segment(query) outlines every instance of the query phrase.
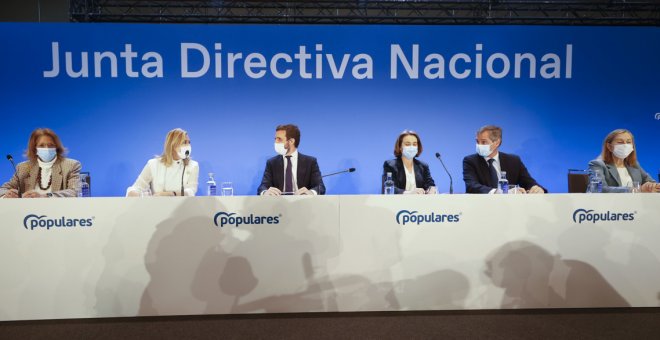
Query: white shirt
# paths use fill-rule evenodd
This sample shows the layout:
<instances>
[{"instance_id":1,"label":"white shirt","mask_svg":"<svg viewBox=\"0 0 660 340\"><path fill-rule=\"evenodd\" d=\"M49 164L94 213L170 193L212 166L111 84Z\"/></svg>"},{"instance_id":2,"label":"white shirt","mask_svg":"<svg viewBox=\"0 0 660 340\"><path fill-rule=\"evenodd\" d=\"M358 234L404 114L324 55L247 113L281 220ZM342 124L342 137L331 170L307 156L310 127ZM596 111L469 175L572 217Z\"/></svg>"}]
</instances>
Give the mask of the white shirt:
<instances>
[{"instance_id":1,"label":"white shirt","mask_svg":"<svg viewBox=\"0 0 660 340\"><path fill-rule=\"evenodd\" d=\"M37 157L37 160L40 168L41 174L41 187L46 187L51 180L52 176L52 167L57 159L57 156L49 162L44 162ZM52 192L52 184L45 190L41 190L39 183L36 183L35 186L34 191L41 195L45 195Z\"/></svg>"},{"instance_id":2,"label":"white shirt","mask_svg":"<svg viewBox=\"0 0 660 340\"><path fill-rule=\"evenodd\" d=\"M184 167L183 160L175 161L169 166L165 166L160 157L157 157L148 161L136 181L132 186L127 188L126 196L132 191L140 192L149 188L153 194L160 192L176 192L177 196L181 195L182 173ZM196 161L190 160L188 164L185 168L185 173L183 177L184 191L184 196L195 196L198 186L199 165Z\"/></svg>"},{"instance_id":3,"label":"white shirt","mask_svg":"<svg viewBox=\"0 0 660 340\"><path fill-rule=\"evenodd\" d=\"M617 170L619 175L620 181L622 186L627 187L632 187L633 183L633 181L626 167L621 168L617 167Z\"/></svg>"},{"instance_id":4,"label":"white shirt","mask_svg":"<svg viewBox=\"0 0 660 340\"><path fill-rule=\"evenodd\" d=\"M498 181L501 177L501 168L499 158L499 152L497 152L497 154L491 159L494 159L493 166L495 169L497 173L497 175ZM494 188L489 191L489 194L494 194L497 190L498 189ZM487 164L488 162L491 158L489 157L482 157L486 160Z\"/></svg>"},{"instance_id":5,"label":"white shirt","mask_svg":"<svg viewBox=\"0 0 660 340\"><path fill-rule=\"evenodd\" d=\"M413 166L412 171L409 171L405 165L404 163L404 168L406 176L406 180L405 191L412 191L416 189L416 181L414 169L414 163Z\"/></svg>"}]
</instances>

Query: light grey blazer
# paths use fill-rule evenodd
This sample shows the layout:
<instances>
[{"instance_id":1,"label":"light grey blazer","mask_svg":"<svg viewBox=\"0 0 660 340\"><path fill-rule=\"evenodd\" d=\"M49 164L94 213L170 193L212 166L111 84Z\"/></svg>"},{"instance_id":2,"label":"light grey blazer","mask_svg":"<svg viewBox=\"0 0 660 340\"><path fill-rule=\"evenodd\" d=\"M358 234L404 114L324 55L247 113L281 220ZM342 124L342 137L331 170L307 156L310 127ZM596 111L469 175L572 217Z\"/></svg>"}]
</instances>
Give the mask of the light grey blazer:
<instances>
[{"instance_id":1,"label":"light grey blazer","mask_svg":"<svg viewBox=\"0 0 660 340\"><path fill-rule=\"evenodd\" d=\"M616 166L612 164L606 164L602 159L598 158L589 162L589 169L599 175L603 180L603 192L628 192L628 188L622 188L621 180ZM641 184L648 182L655 182L655 180L645 171L640 167L626 166L627 169L633 181L637 181Z\"/></svg>"},{"instance_id":2,"label":"light grey blazer","mask_svg":"<svg viewBox=\"0 0 660 340\"><path fill-rule=\"evenodd\" d=\"M52 180L51 185L52 195L58 197L76 197L79 185L81 165L79 161L72 159L58 157L52 168ZM37 161L26 161L18 164L16 174L7 182L0 186L0 196L4 196L7 191L11 189L19 189L19 183L18 179L20 178L20 193L22 194L28 191L34 190L39 171L39 166Z\"/></svg>"}]
</instances>

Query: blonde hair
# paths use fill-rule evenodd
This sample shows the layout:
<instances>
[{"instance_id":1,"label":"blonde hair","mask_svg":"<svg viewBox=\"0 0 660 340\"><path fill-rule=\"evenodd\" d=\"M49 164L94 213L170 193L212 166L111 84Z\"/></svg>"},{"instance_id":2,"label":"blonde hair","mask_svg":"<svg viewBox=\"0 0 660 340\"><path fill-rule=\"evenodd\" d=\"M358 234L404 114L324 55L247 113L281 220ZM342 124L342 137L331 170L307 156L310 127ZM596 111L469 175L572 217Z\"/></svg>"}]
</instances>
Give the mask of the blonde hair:
<instances>
[{"instance_id":1,"label":"blonde hair","mask_svg":"<svg viewBox=\"0 0 660 340\"><path fill-rule=\"evenodd\" d=\"M636 154L636 149L634 137L632 133L628 130L624 129L616 129L608 134L604 140L602 148L601 157L604 163L609 164L614 164L614 157L612 152L608 149L607 145L611 143L618 135L626 133L630 134L632 140L633 150L624 160L624 164L627 166L639 167L639 165Z\"/></svg>"},{"instance_id":2,"label":"blonde hair","mask_svg":"<svg viewBox=\"0 0 660 340\"><path fill-rule=\"evenodd\" d=\"M166 137L163 152L160 158L161 161L164 165L169 166L173 163L174 157L177 153L177 148L181 146L184 142L188 136L187 132L184 129L176 128L170 131L169 131Z\"/></svg>"}]
</instances>

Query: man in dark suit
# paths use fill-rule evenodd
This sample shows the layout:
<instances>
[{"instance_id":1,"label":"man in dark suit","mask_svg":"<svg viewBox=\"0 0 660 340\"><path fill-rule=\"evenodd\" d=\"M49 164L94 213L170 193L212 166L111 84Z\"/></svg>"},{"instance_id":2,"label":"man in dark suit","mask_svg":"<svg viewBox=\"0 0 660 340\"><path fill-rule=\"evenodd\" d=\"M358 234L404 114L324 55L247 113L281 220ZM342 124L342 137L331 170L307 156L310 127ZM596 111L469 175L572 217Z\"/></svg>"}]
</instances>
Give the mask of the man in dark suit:
<instances>
[{"instance_id":1,"label":"man in dark suit","mask_svg":"<svg viewBox=\"0 0 660 340\"><path fill-rule=\"evenodd\" d=\"M466 186L466 193L496 193L498 182L502 172L506 172L506 177L510 186L516 185L520 186L519 193L544 193L548 191L540 186L529 173L519 156L510 154L503 153L498 150L501 145L502 139L502 128L490 125L482 127L477 133L476 144L477 153L465 157L463 161L463 176Z\"/></svg>"},{"instance_id":2,"label":"man in dark suit","mask_svg":"<svg viewBox=\"0 0 660 340\"><path fill-rule=\"evenodd\" d=\"M266 166L257 194L262 195L276 196L283 195L321 195L325 194L325 188L316 158L299 153L297 149L300 143L300 130L295 124L279 125L276 129L274 148L278 155L268 160Z\"/></svg>"}]
</instances>

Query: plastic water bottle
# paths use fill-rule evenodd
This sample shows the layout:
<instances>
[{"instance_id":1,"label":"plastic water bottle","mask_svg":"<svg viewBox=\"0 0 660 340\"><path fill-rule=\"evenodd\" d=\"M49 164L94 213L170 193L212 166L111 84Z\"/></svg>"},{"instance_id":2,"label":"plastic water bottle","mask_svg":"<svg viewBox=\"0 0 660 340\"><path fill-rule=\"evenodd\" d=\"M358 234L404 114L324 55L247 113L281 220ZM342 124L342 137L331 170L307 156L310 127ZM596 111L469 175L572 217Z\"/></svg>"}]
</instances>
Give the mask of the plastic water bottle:
<instances>
[{"instance_id":1,"label":"plastic water bottle","mask_svg":"<svg viewBox=\"0 0 660 340\"><path fill-rule=\"evenodd\" d=\"M395 194L394 185L394 183L392 179L392 174L391 172L387 172L387 178L384 184L384 191L386 195L391 195Z\"/></svg>"},{"instance_id":2,"label":"plastic water bottle","mask_svg":"<svg viewBox=\"0 0 660 340\"><path fill-rule=\"evenodd\" d=\"M602 191L602 180L598 174L597 172L592 172L590 178L589 190L587 190L591 193L601 193Z\"/></svg>"},{"instance_id":3,"label":"plastic water bottle","mask_svg":"<svg viewBox=\"0 0 660 340\"><path fill-rule=\"evenodd\" d=\"M91 197L89 184L87 182L87 174L80 174L80 183L78 193L78 197Z\"/></svg>"},{"instance_id":4,"label":"plastic water bottle","mask_svg":"<svg viewBox=\"0 0 660 340\"><path fill-rule=\"evenodd\" d=\"M216 181L214 180L213 173L209 173L209 178L207 182L207 196L216 196Z\"/></svg>"},{"instance_id":5,"label":"plastic water bottle","mask_svg":"<svg viewBox=\"0 0 660 340\"><path fill-rule=\"evenodd\" d=\"M501 174L500 180L498 182L498 192L502 194L508 194L509 184L509 183L506 177L506 171L502 171Z\"/></svg>"}]
</instances>

